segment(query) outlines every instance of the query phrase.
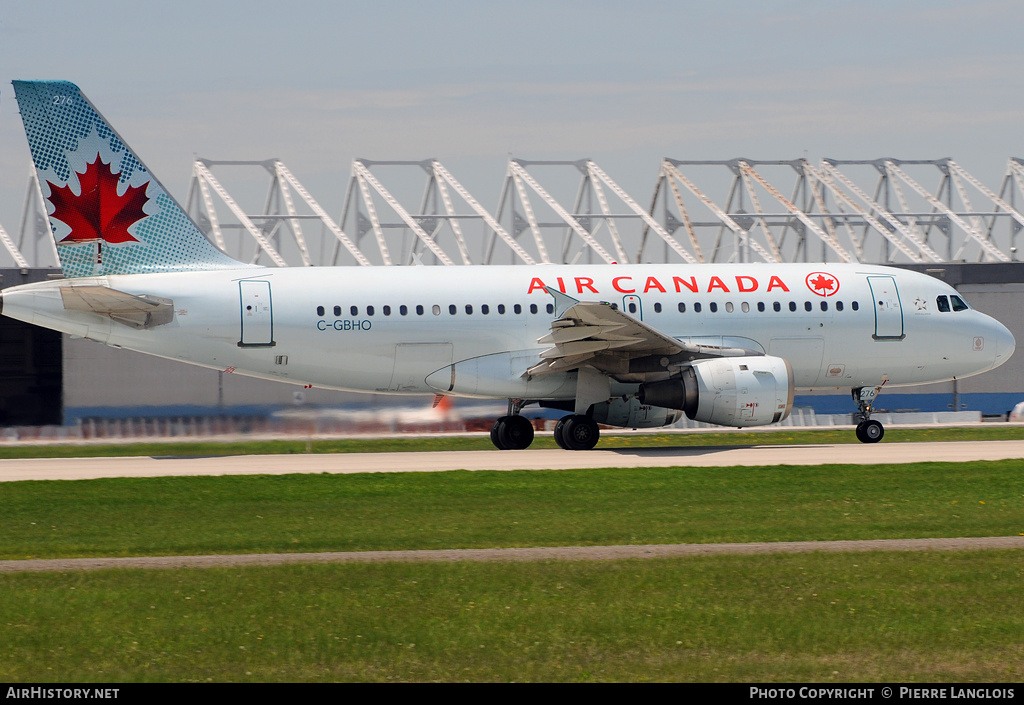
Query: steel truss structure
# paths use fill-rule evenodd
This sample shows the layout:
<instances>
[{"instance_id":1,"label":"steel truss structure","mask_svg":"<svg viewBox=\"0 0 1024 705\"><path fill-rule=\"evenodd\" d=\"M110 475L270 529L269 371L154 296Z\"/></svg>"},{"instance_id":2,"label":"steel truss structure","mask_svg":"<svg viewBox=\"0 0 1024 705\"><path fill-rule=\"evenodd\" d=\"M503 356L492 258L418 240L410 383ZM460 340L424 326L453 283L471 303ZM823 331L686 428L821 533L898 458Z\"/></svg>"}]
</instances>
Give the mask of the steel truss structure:
<instances>
[{"instance_id":1,"label":"steel truss structure","mask_svg":"<svg viewBox=\"0 0 1024 705\"><path fill-rule=\"evenodd\" d=\"M471 241L466 238L466 227L484 228L505 245L518 263L533 264L538 260L529 254L442 164L434 159L419 161L377 161L357 159L353 164L341 218L341 223L355 233L356 241L361 246L372 232L375 255L382 264L438 263L443 265L481 263L484 258L471 252ZM406 209L371 170L375 167L379 170L397 167L403 171L419 174L422 185L418 208Z\"/></svg>"},{"instance_id":2,"label":"steel truss structure","mask_svg":"<svg viewBox=\"0 0 1024 705\"><path fill-rule=\"evenodd\" d=\"M1010 158L998 190L988 187L951 159L923 160L823 160L815 165L805 159L774 161L739 159L713 161L662 159L648 207L644 207L592 160L536 161L509 158L495 211L489 211L439 160L399 161L354 160L339 219L334 220L281 160L243 161L195 160L186 203L187 212L216 246L237 259L274 266L296 265L521 264L556 263L857 261L875 263L1005 262L1016 260L1017 238L1024 224L1024 159ZM31 170L16 242L0 225L0 254L21 268L57 265L57 255L46 217L46 207L35 171ZM215 174L228 169L244 171L249 182L245 198L235 196ZM241 206L260 192L262 207ZM269 184L253 186L259 173Z\"/></svg>"},{"instance_id":3,"label":"steel truss structure","mask_svg":"<svg viewBox=\"0 0 1024 705\"><path fill-rule=\"evenodd\" d=\"M1024 221L1013 202L1023 183L1024 167L1019 160L1011 159L998 196L951 159L927 160L824 160L816 167L806 160L766 161L739 159L723 161L691 161L664 159L655 192L655 208L669 231L685 233L702 261L854 261L880 263L964 261L1010 261L1016 250L1016 237ZM692 171L709 167L718 171L718 186L726 182L724 204L715 203L692 177ZM771 167L785 171L781 180L789 182L788 197L763 174ZM930 175L939 179L934 192L919 183ZM974 190L974 197L985 204L982 210L975 209L968 183ZM699 243L711 241L706 258L698 249ZM916 180L910 171L924 171Z\"/></svg>"}]
</instances>

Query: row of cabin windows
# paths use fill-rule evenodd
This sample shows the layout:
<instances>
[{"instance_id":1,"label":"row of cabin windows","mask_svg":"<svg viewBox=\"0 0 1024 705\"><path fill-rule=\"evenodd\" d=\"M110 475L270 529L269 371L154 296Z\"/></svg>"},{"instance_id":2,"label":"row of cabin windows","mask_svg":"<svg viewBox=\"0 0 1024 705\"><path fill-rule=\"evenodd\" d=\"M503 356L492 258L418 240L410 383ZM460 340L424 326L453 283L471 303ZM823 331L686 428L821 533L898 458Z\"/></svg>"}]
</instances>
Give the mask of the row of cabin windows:
<instances>
[{"instance_id":1,"label":"row of cabin windows","mask_svg":"<svg viewBox=\"0 0 1024 705\"><path fill-rule=\"evenodd\" d=\"M961 297L955 295L943 296L936 298L936 305L941 313L949 313L950 308L955 312L970 308ZM636 301L631 301L626 306L630 314L637 314L638 307ZM398 308L398 316L409 316L409 306L401 304ZM738 307L744 314L749 313L752 305L744 300ZM431 313L435 316L441 316L441 306L435 302L431 308ZM536 303L529 303L529 314L540 314L540 309ZM449 315L454 316L459 313L459 307L453 303L449 303ZM781 312L783 304L779 301L773 301L771 305L773 312ZM490 312L490 306L483 302L480 306L480 314L487 316ZM707 305L712 314L718 314L718 302L713 301ZM348 313L352 316L359 316L359 306L349 306ZM517 303L512 306L512 313L518 315L522 314L522 305ZM701 302L693 302L693 313L699 314L703 308ZM505 303L499 303L496 307L498 314L504 316L506 312ZM731 314L735 308L732 301L726 301L725 306L726 313ZM758 313L764 313L766 309L765 301L757 301ZM391 306L381 306L381 313L385 316L391 316ZM416 305L416 316L423 316L427 310L421 305ZM323 316L327 313L324 306L316 306L316 316ZM373 306L366 306L366 316L374 316L377 309ZM466 316L473 316L473 303L466 303ZM828 301L820 301L817 306L825 313L828 309ZM796 301L789 301L788 308L795 313L799 306ZM545 306L547 314L555 314L555 305L550 303ZM677 307L680 314L686 314L686 304L680 301ZM654 303L654 314L662 314L662 303ZM842 301L835 301L835 310L844 310L846 304ZM804 300L804 310L814 310L814 303ZM849 306L854 310L860 310L860 304L856 301L852 301ZM341 306L334 306L334 316L341 316L342 310ZM619 307L613 303L612 308Z\"/></svg>"},{"instance_id":2,"label":"row of cabin windows","mask_svg":"<svg viewBox=\"0 0 1024 705\"><path fill-rule=\"evenodd\" d=\"M410 312L410 306L400 305L397 312L401 316L407 316ZM385 316L391 316L393 311L391 305L383 305L380 312ZM490 315L491 307L486 304L481 304L478 311L483 315ZM416 315L421 316L425 315L427 309L422 305L415 305L414 310ZM376 312L375 306L369 304L365 309L365 316L374 316ZM511 309L514 314L519 315L523 313L524 307L519 304L514 304ZM441 315L442 307L435 303L431 308L431 313L436 316ZM505 304L500 304L495 307L496 313L503 316L507 311ZM536 304L529 304L528 309L531 314L538 314L541 308ZM349 308L349 315L354 316L359 316L359 307L352 304ZM448 313L455 316L458 312L458 306L451 303L448 307ZM336 304L333 308L333 316L341 316L343 308ZM475 307L471 304L466 304L464 310L467 315L472 315ZM325 306L318 306L316 310L318 316L324 316L326 312ZM554 314L554 305L550 303L544 308L548 314Z\"/></svg>"},{"instance_id":3,"label":"row of cabin windows","mask_svg":"<svg viewBox=\"0 0 1024 705\"><path fill-rule=\"evenodd\" d=\"M959 296L953 295L948 296L942 295L937 298L937 311L944 312L969 310L968 306ZM629 313L638 313L638 303L629 301L626 307ZM482 315L490 315L491 307L486 304L481 304L479 310ZM399 316L407 316L410 310L408 306L402 305L398 307ZM498 315L505 315L507 310L505 304L500 304L495 307ZM843 301L835 301L834 310L840 312L844 311L845 305ZM708 307L711 313L719 312L718 302L709 302ZM384 316L392 316L392 306L384 305L381 310ZM523 314L523 306L515 303L512 307L513 314ZM819 307L822 312L829 311L829 301L819 301ZM431 308L432 314L436 316L442 313L441 305L435 304ZM774 301L771 309L776 312L782 312L782 302ZM702 313L702 303L694 302L691 307L695 313ZM791 300L788 304L788 310L795 313L798 309L798 303ZM448 307L448 313L455 316L458 312L458 306L451 303ZM425 315L425 307L421 304L414 307L416 315ZM366 316L374 316L376 311L374 306L370 305L365 308ZM682 314L688 310L685 302L679 302L676 309ZM739 307L744 314L750 311L750 303L742 302ZM354 305L348 309L351 316L359 316L359 307ZM805 301L803 307L805 311L810 312L814 309L812 301ZM341 316L343 308L336 304L333 308L333 316ZM654 313L661 313L663 309L661 302L653 303ZM734 303L726 302L724 306L726 312L730 313L734 312ZM757 312L766 312L765 302L756 302ZM529 310L532 315L540 312L537 304L529 304ZM465 304L465 313L470 316L474 313L473 305ZM324 316L326 312L325 306L317 306L317 316ZM549 302L544 309L549 314L554 313L554 305ZM859 311L859 303L855 300L849 305L853 311ZM617 304L612 304L612 308L618 308Z\"/></svg>"},{"instance_id":4,"label":"row of cabin windows","mask_svg":"<svg viewBox=\"0 0 1024 705\"><path fill-rule=\"evenodd\" d=\"M723 307L728 314L734 312L735 308L733 302L726 302ZM708 305L709 312L715 313L719 311L719 304L711 301ZM748 313L751 309L749 302L743 302L738 306L743 313ZM783 309L781 301L772 302L772 310L780 313ZM694 302L691 309L696 313L701 313L703 309L702 303ZM788 310L795 313L798 309L798 303L791 300L788 304ZM820 301L819 306L821 311L825 312L829 311L829 301ZM836 301L833 308L837 311L843 311L845 307L844 301ZM627 305L627 309L631 314L638 311L636 302L631 302ZM758 312L766 312L766 302L756 302L756 308ZM808 312L812 311L814 307L812 301L805 301L803 305L804 310ZM681 313L687 312L687 305L681 301L677 306L677 310ZM663 312L661 303L654 303L654 310L657 314ZM850 304L853 311L859 311L859 303L855 301Z\"/></svg>"},{"instance_id":5,"label":"row of cabin windows","mask_svg":"<svg viewBox=\"0 0 1024 705\"><path fill-rule=\"evenodd\" d=\"M966 310L966 306L959 297L953 296L953 311ZM938 305L940 311L949 311L949 304L942 295ZM399 316L408 316L411 309L404 304L398 307ZM483 316L491 313L491 307L485 303L479 306L479 311ZM626 307L629 312L634 314L638 312L637 302L629 302ZM422 305L415 305L415 315L424 316L427 309ZM384 316L392 316L392 306L384 305L380 310ZM365 315L373 317L376 313L376 308L369 304L365 309ZM435 303L431 308L431 313L436 316L441 314L443 308ZM507 309L503 303L494 307L499 315L506 315ZM716 302L709 302L708 307L711 313L717 313L720 305ZM691 307L695 313L701 313L703 309L701 302L694 302ZM519 315L523 313L523 305L516 304L511 307L514 314ZM351 316L359 316L359 306L351 305L348 310ZM458 306L451 303L448 307L448 313L455 316L458 312ZM343 312L342 306L336 305L332 308L334 316L341 316ZM739 307L744 314L750 311L750 303L742 302ZM756 307L758 312L766 312L766 302L757 302ZM819 305L822 312L829 311L829 302L822 300ZM844 301L834 302L835 311L844 311ZM724 306L726 312L730 313L734 312L734 303L726 302ZM791 300L788 304L789 311L794 312L798 310L798 304ZM465 313L471 316L474 312L474 305L465 304ZM528 308L531 314L539 313L538 304L530 304ZM776 312L782 311L782 304L776 301L772 303L772 309ZM554 306L550 302L544 307L547 314L554 314ZM681 301L677 307L680 313L687 312L687 305ZM326 312L325 306L317 306L317 316L324 316ZM659 301L653 305L654 311L661 314L663 308ZM804 310L809 312L813 310L812 302L804 301ZM851 303L852 310L859 311L859 303L855 301ZM618 308L617 304L612 304L612 308Z\"/></svg>"}]
</instances>

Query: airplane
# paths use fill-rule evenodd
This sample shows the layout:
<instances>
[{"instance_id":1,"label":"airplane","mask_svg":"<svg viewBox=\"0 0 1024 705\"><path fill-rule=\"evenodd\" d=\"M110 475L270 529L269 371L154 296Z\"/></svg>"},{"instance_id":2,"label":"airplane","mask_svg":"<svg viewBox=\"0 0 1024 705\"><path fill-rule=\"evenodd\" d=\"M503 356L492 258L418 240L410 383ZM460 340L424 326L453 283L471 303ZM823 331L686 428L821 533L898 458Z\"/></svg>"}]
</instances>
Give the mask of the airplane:
<instances>
[{"instance_id":1,"label":"airplane","mask_svg":"<svg viewBox=\"0 0 1024 705\"><path fill-rule=\"evenodd\" d=\"M604 426L649 428L672 425L683 417L737 429L778 423L790 414L796 389L850 388L861 442L879 442L885 429L871 414L883 386L924 384L976 375L1005 363L1015 349L1015 339L1004 325L972 308L952 287L927 275L891 267L836 263L784 264L780 263L411 267L264 267L236 261L215 247L74 84L60 81L14 81L14 88L59 253L63 278L3 289L0 300L2 315L103 343L214 369L300 385L377 393L442 395L507 400L507 413L494 422L490 438L499 450L524 449L532 443L535 429L520 412L530 404L566 412L553 429L557 445L570 450L594 449Z\"/></svg>"}]
</instances>

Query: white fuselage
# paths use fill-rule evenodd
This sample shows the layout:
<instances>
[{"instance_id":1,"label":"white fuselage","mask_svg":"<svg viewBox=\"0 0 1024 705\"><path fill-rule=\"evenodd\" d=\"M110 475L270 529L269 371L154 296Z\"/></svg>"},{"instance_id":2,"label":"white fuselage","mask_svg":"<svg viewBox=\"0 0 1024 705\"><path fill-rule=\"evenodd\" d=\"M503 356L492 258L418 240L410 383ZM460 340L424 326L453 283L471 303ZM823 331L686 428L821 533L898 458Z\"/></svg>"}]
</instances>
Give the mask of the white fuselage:
<instances>
[{"instance_id":1,"label":"white fuselage","mask_svg":"<svg viewBox=\"0 0 1024 705\"><path fill-rule=\"evenodd\" d=\"M920 384L974 375L1002 364L1014 351L1014 338L1002 324L976 310L940 310L957 292L943 282L916 272L868 265L799 264L664 265L276 268L131 275L50 281L4 289L2 314L63 332L146 353L246 375L342 390L397 393L450 392L454 395L566 400L575 397L575 371L527 380L523 375L546 346L536 341L547 334L555 316L552 296L543 290L545 284L580 300L609 302L667 336L704 345L739 347L788 359L799 388ZM60 286L100 285L128 293L173 300L174 316L170 323L139 330L96 313L64 310ZM451 388L442 378L453 364L486 358L472 368L477 378Z\"/></svg>"}]
</instances>

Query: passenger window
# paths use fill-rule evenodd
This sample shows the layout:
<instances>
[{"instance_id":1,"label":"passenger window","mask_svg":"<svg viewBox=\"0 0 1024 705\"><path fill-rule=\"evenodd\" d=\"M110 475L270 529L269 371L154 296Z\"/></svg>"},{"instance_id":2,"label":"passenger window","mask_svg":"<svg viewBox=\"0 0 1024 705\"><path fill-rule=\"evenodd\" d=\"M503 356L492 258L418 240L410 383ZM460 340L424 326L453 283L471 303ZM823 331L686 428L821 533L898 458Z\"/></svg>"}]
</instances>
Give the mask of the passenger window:
<instances>
[{"instance_id":1,"label":"passenger window","mask_svg":"<svg viewBox=\"0 0 1024 705\"><path fill-rule=\"evenodd\" d=\"M400 305L399 310L401 316L406 316L408 313L408 307L405 305Z\"/></svg>"},{"instance_id":2,"label":"passenger window","mask_svg":"<svg viewBox=\"0 0 1024 705\"><path fill-rule=\"evenodd\" d=\"M806 300L804 306L806 312L811 312L813 307L811 302Z\"/></svg>"},{"instance_id":3,"label":"passenger window","mask_svg":"<svg viewBox=\"0 0 1024 705\"><path fill-rule=\"evenodd\" d=\"M696 301L693 305L694 312L696 313L700 313L702 309L702 307L701 303L697 302Z\"/></svg>"},{"instance_id":4,"label":"passenger window","mask_svg":"<svg viewBox=\"0 0 1024 705\"><path fill-rule=\"evenodd\" d=\"M433 315L437 316L441 314L441 306L436 304L432 306L432 311Z\"/></svg>"},{"instance_id":5,"label":"passenger window","mask_svg":"<svg viewBox=\"0 0 1024 705\"><path fill-rule=\"evenodd\" d=\"M385 305L382 309L383 315L388 316L392 315L391 314L391 308L389 305Z\"/></svg>"},{"instance_id":6,"label":"passenger window","mask_svg":"<svg viewBox=\"0 0 1024 705\"><path fill-rule=\"evenodd\" d=\"M448 306L449 314L451 315L455 315L457 311L457 309L456 305L452 304Z\"/></svg>"},{"instance_id":7,"label":"passenger window","mask_svg":"<svg viewBox=\"0 0 1024 705\"><path fill-rule=\"evenodd\" d=\"M742 312L747 313L749 312L750 308L749 304L746 302L742 302L741 307Z\"/></svg>"},{"instance_id":8,"label":"passenger window","mask_svg":"<svg viewBox=\"0 0 1024 705\"><path fill-rule=\"evenodd\" d=\"M637 307L635 303L631 301L628 305L628 309L630 313L636 313L637 311Z\"/></svg>"},{"instance_id":9,"label":"passenger window","mask_svg":"<svg viewBox=\"0 0 1024 705\"><path fill-rule=\"evenodd\" d=\"M533 315L534 314L538 313L538 308L536 304L531 304L530 307L530 311Z\"/></svg>"},{"instance_id":10,"label":"passenger window","mask_svg":"<svg viewBox=\"0 0 1024 705\"><path fill-rule=\"evenodd\" d=\"M324 316L325 314L325 308L322 306L318 306L316 310L318 316Z\"/></svg>"},{"instance_id":11,"label":"passenger window","mask_svg":"<svg viewBox=\"0 0 1024 705\"><path fill-rule=\"evenodd\" d=\"M657 314L662 312L662 307L661 303L655 303L654 306L654 310Z\"/></svg>"},{"instance_id":12,"label":"passenger window","mask_svg":"<svg viewBox=\"0 0 1024 705\"><path fill-rule=\"evenodd\" d=\"M835 306L836 310L840 312L844 310L844 305L842 301L836 301Z\"/></svg>"},{"instance_id":13,"label":"passenger window","mask_svg":"<svg viewBox=\"0 0 1024 705\"><path fill-rule=\"evenodd\" d=\"M791 301L789 304L789 310L794 313L797 309L796 303Z\"/></svg>"},{"instance_id":14,"label":"passenger window","mask_svg":"<svg viewBox=\"0 0 1024 705\"><path fill-rule=\"evenodd\" d=\"M728 302L725 304L726 312L731 313L734 311L734 306L732 302Z\"/></svg>"},{"instance_id":15,"label":"passenger window","mask_svg":"<svg viewBox=\"0 0 1024 705\"><path fill-rule=\"evenodd\" d=\"M515 304L513 308L515 314L521 314L522 312L522 306L519 304Z\"/></svg>"},{"instance_id":16,"label":"passenger window","mask_svg":"<svg viewBox=\"0 0 1024 705\"><path fill-rule=\"evenodd\" d=\"M506 308L504 304L500 304L497 306L497 310L499 314L504 315L506 311Z\"/></svg>"},{"instance_id":17,"label":"passenger window","mask_svg":"<svg viewBox=\"0 0 1024 705\"><path fill-rule=\"evenodd\" d=\"M956 312L970 309L969 306L958 296L954 295L950 295L951 302L953 311Z\"/></svg>"},{"instance_id":18,"label":"passenger window","mask_svg":"<svg viewBox=\"0 0 1024 705\"><path fill-rule=\"evenodd\" d=\"M773 309L776 313L781 311L781 306L780 302L775 301L777 302L773 302Z\"/></svg>"},{"instance_id":19,"label":"passenger window","mask_svg":"<svg viewBox=\"0 0 1024 705\"><path fill-rule=\"evenodd\" d=\"M484 316L485 315L489 314L489 306L485 304L481 306L481 312Z\"/></svg>"},{"instance_id":20,"label":"passenger window","mask_svg":"<svg viewBox=\"0 0 1024 705\"><path fill-rule=\"evenodd\" d=\"M350 314L353 316L357 316L358 314L358 307L356 306L351 306L350 310Z\"/></svg>"},{"instance_id":21,"label":"passenger window","mask_svg":"<svg viewBox=\"0 0 1024 705\"><path fill-rule=\"evenodd\" d=\"M765 303L763 302L758 302L757 304L757 308L758 312L765 312L766 308Z\"/></svg>"},{"instance_id":22,"label":"passenger window","mask_svg":"<svg viewBox=\"0 0 1024 705\"><path fill-rule=\"evenodd\" d=\"M369 316L373 316L374 314L374 307L372 306L367 306L366 311L367 315Z\"/></svg>"},{"instance_id":23,"label":"passenger window","mask_svg":"<svg viewBox=\"0 0 1024 705\"><path fill-rule=\"evenodd\" d=\"M711 302L709 305L709 309L712 313L716 313L718 309L718 306L716 302Z\"/></svg>"},{"instance_id":24,"label":"passenger window","mask_svg":"<svg viewBox=\"0 0 1024 705\"><path fill-rule=\"evenodd\" d=\"M943 295L938 297L936 301L937 305L938 312L950 312L950 307L948 299L946 296Z\"/></svg>"},{"instance_id":25,"label":"passenger window","mask_svg":"<svg viewBox=\"0 0 1024 705\"><path fill-rule=\"evenodd\" d=\"M856 301L852 301L851 306L853 311L858 311L859 309L859 303Z\"/></svg>"},{"instance_id":26,"label":"passenger window","mask_svg":"<svg viewBox=\"0 0 1024 705\"><path fill-rule=\"evenodd\" d=\"M685 313L686 311L686 304L682 302L680 302L677 307L679 312L681 313Z\"/></svg>"},{"instance_id":27,"label":"passenger window","mask_svg":"<svg viewBox=\"0 0 1024 705\"><path fill-rule=\"evenodd\" d=\"M337 305L333 307L333 312L335 317L343 315L342 314L342 309L340 305Z\"/></svg>"},{"instance_id":28,"label":"passenger window","mask_svg":"<svg viewBox=\"0 0 1024 705\"><path fill-rule=\"evenodd\" d=\"M820 304L821 311L825 312L828 311L828 305L827 301L821 301Z\"/></svg>"},{"instance_id":29,"label":"passenger window","mask_svg":"<svg viewBox=\"0 0 1024 705\"><path fill-rule=\"evenodd\" d=\"M467 315L472 315L473 311L473 309L472 305L467 304L466 306L465 304L465 310Z\"/></svg>"},{"instance_id":30,"label":"passenger window","mask_svg":"<svg viewBox=\"0 0 1024 705\"><path fill-rule=\"evenodd\" d=\"M554 303L550 303L546 305L546 310L548 314L553 314L554 312Z\"/></svg>"},{"instance_id":31,"label":"passenger window","mask_svg":"<svg viewBox=\"0 0 1024 705\"><path fill-rule=\"evenodd\" d=\"M424 313L424 307L421 305L417 305L415 309L416 310L416 314L422 316Z\"/></svg>"}]
</instances>

